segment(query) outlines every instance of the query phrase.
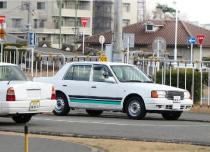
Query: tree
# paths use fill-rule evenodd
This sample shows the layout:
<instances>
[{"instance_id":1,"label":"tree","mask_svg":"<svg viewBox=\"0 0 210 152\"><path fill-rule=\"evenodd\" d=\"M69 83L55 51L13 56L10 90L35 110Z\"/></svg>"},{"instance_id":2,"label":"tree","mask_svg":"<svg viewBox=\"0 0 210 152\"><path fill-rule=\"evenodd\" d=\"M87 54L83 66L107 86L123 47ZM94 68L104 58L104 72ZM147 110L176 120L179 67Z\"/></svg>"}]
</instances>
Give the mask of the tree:
<instances>
[{"instance_id":1,"label":"tree","mask_svg":"<svg viewBox=\"0 0 210 152\"><path fill-rule=\"evenodd\" d=\"M175 18L174 14L175 15L176 10L171 7L167 7L169 6L165 4L162 5L158 3L157 4L156 9L157 10L153 11L153 19L164 19L162 18L167 19L173 19Z\"/></svg>"}]
</instances>

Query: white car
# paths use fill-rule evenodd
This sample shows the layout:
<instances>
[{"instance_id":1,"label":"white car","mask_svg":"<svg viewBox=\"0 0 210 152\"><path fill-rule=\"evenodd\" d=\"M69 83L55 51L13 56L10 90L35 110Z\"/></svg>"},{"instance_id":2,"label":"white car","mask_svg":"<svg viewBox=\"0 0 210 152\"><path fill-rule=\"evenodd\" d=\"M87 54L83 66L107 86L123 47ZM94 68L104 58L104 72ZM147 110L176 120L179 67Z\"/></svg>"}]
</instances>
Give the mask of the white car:
<instances>
[{"instance_id":1,"label":"white car","mask_svg":"<svg viewBox=\"0 0 210 152\"><path fill-rule=\"evenodd\" d=\"M54 77L44 77L34 78L33 81L49 83L53 84L56 89L57 106L53 111L55 115L67 115L71 109L80 108L86 109L86 111L89 115L96 116L100 115L104 111L118 111L126 113L130 119L143 119L147 113L161 113L164 119L173 120L178 119L183 111L190 110L193 104L190 94L187 90L182 89L159 84L156 84L134 65L120 63L106 62L74 62L72 63L68 63L61 68Z\"/></svg>"},{"instance_id":2,"label":"white car","mask_svg":"<svg viewBox=\"0 0 210 152\"><path fill-rule=\"evenodd\" d=\"M56 105L56 98L55 89L53 85L52 84L48 84L37 82L35 82L31 81L17 65L6 63L0 63L0 117L12 117L13 120L17 123L25 123L29 121L30 121L31 117L36 114L40 114L46 112L52 112Z\"/></svg>"}]
</instances>

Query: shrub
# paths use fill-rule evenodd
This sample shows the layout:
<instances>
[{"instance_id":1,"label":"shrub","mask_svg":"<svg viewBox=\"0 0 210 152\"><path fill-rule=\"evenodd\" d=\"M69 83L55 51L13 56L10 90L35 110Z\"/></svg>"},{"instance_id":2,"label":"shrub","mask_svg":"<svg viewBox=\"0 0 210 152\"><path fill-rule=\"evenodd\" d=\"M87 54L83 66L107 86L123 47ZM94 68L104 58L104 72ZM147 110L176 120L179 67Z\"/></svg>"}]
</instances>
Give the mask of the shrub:
<instances>
[{"instance_id":1,"label":"shrub","mask_svg":"<svg viewBox=\"0 0 210 152\"><path fill-rule=\"evenodd\" d=\"M201 77L200 72L196 71L194 71L194 103L199 102L200 100L200 86L201 84L200 79ZM186 90L188 90L191 94L192 95L191 87L192 85L192 69L187 69L186 72ZM179 69L179 88L185 89L185 69ZM177 87L177 69L172 69L171 72L171 86ZM162 70L160 70L156 72L156 83L162 84ZM166 85L170 85L170 70L166 70L166 78L165 83ZM206 83L206 82L208 79L208 73L203 73L202 81ZM201 87L204 88L204 85ZM154 76L153 74L153 78L154 80Z\"/></svg>"}]
</instances>

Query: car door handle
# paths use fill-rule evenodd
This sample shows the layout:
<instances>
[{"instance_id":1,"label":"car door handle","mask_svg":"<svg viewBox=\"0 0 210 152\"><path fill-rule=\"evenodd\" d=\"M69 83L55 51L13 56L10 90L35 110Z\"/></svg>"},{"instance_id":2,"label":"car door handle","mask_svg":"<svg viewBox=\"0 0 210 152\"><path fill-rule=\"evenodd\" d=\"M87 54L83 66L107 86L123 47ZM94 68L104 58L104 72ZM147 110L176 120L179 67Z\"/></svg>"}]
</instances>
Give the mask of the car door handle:
<instances>
[{"instance_id":1,"label":"car door handle","mask_svg":"<svg viewBox=\"0 0 210 152\"><path fill-rule=\"evenodd\" d=\"M91 86L91 88L98 88L95 86Z\"/></svg>"},{"instance_id":2,"label":"car door handle","mask_svg":"<svg viewBox=\"0 0 210 152\"><path fill-rule=\"evenodd\" d=\"M67 87L67 84L62 85L65 87Z\"/></svg>"}]
</instances>

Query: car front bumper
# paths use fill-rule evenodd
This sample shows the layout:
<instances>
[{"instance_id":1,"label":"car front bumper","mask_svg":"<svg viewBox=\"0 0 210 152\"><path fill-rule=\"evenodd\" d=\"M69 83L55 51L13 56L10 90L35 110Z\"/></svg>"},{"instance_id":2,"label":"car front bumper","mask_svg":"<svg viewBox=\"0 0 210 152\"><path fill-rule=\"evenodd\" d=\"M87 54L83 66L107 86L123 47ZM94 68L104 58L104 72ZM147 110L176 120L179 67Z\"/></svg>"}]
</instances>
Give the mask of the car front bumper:
<instances>
[{"instance_id":1,"label":"car front bumper","mask_svg":"<svg viewBox=\"0 0 210 152\"><path fill-rule=\"evenodd\" d=\"M144 98L145 107L147 111L172 111L170 110L177 111L189 111L191 108L193 104L193 101L190 99L186 99L182 100L178 103L174 103L173 100L169 100L165 98Z\"/></svg>"}]
</instances>

